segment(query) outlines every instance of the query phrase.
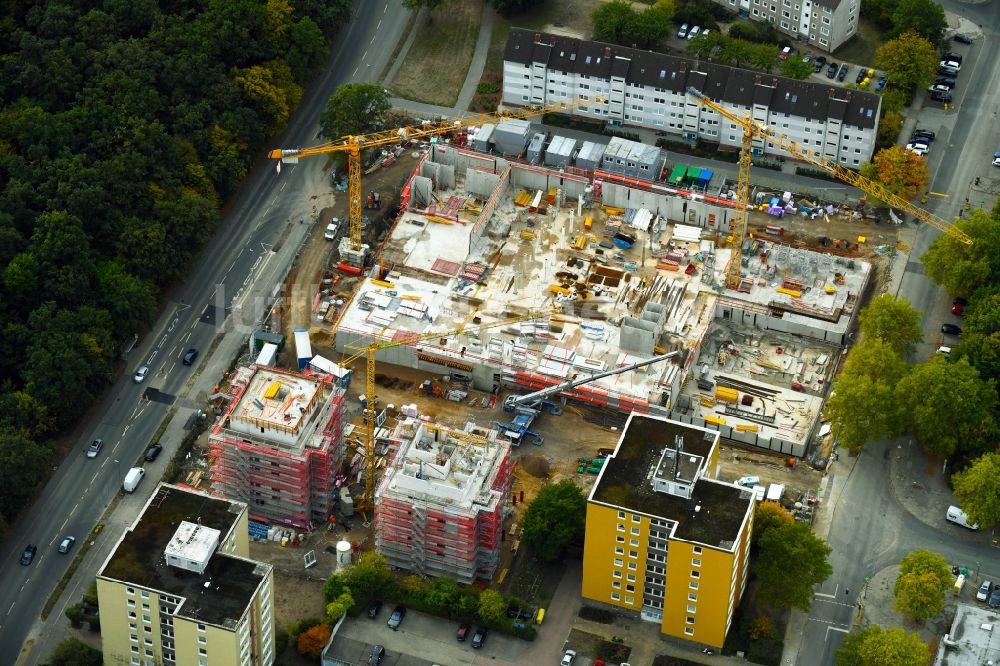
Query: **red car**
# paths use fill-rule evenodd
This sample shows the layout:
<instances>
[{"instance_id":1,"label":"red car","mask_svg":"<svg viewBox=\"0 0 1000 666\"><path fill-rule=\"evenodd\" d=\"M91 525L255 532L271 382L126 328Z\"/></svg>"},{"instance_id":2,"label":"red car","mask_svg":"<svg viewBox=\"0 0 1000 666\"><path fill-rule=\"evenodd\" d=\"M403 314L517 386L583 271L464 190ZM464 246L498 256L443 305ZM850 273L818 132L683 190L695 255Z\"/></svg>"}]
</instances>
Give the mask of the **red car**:
<instances>
[{"instance_id":1,"label":"red car","mask_svg":"<svg viewBox=\"0 0 1000 666\"><path fill-rule=\"evenodd\" d=\"M953 315L960 316L964 315L964 305L960 304L955 304L951 307L950 311Z\"/></svg>"}]
</instances>

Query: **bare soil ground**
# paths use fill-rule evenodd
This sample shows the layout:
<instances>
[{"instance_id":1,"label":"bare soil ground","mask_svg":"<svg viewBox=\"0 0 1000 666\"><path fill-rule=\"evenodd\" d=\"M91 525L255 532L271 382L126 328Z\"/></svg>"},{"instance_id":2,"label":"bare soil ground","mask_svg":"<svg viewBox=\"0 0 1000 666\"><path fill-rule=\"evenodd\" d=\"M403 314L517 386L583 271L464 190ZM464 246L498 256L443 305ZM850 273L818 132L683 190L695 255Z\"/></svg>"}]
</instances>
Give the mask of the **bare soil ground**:
<instances>
[{"instance_id":1,"label":"bare soil ground","mask_svg":"<svg viewBox=\"0 0 1000 666\"><path fill-rule=\"evenodd\" d=\"M425 103L453 107L467 75L475 47L483 8L482 0L460 0L456 4L447 6L446 10L436 11L421 25L404 62L389 87L395 96Z\"/></svg>"}]
</instances>

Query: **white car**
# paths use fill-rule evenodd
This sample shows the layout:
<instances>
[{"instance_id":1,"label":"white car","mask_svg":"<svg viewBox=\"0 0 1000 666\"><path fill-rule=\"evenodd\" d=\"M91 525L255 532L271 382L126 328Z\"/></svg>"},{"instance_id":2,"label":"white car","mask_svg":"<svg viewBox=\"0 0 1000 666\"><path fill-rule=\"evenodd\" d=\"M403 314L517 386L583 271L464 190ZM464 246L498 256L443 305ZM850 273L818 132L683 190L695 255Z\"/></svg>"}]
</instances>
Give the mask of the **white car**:
<instances>
[{"instance_id":1,"label":"white car","mask_svg":"<svg viewBox=\"0 0 1000 666\"><path fill-rule=\"evenodd\" d=\"M694 38L699 34L700 28L699 26L695 25L690 30L687 35L687 39L690 40Z\"/></svg>"},{"instance_id":2,"label":"white car","mask_svg":"<svg viewBox=\"0 0 1000 666\"><path fill-rule=\"evenodd\" d=\"M989 595L992 589L992 582L986 579L982 584L977 593L976 597L978 601L987 601Z\"/></svg>"},{"instance_id":3,"label":"white car","mask_svg":"<svg viewBox=\"0 0 1000 666\"><path fill-rule=\"evenodd\" d=\"M1000 167L1000 151L996 151L994 154L993 163L992 161L993 166L997 166Z\"/></svg>"},{"instance_id":4,"label":"white car","mask_svg":"<svg viewBox=\"0 0 1000 666\"><path fill-rule=\"evenodd\" d=\"M961 63L953 60L940 60L939 63L939 67L946 67L957 71L961 71Z\"/></svg>"},{"instance_id":5,"label":"white car","mask_svg":"<svg viewBox=\"0 0 1000 666\"><path fill-rule=\"evenodd\" d=\"M575 662L576 652L573 650L566 650L564 654L560 663L560 666L570 666Z\"/></svg>"},{"instance_id":6,"label":"white car","mask_svg":"<svg viewBox=\"0 0 1000 666\"><path fill-rule=\"evenodd\" d=\"M146 366L142 366L135 372L134 379L135 383L142 383L147 376L149 372L149 368Z\"/></svg>"},{"instance_id":7,"label":"white car","mask_svg":"<svg viewBox=\"0 0 1000 666\"><path fill-rule=\"evenodd\" d=\"M327 240L333 240L336 236L337 232L339 228L339 220L335 217L327 226L323 237Z\"/></svg>"},{"instance_id":8,"label":"white car","mask_svg":"<svg viewBox=\"0 0 1000 666\"><path fill-rule=\"evenodd\" d=\"M689 27L687 23L683 23L677 33L677 37L682 39L687 37L688 29Z\"/></svg>"},{"instance_id":9,"label":"white car","mask_svg":"<svg viewBox=\"0 0 1000 666\"><path fill-rule=\"evenodd\" d=\"M929 151L929 147L925 144L915 143L911 143L906 145L905 149L919 156L923 157L927 155Z\"/></svg>"}]
</instances>

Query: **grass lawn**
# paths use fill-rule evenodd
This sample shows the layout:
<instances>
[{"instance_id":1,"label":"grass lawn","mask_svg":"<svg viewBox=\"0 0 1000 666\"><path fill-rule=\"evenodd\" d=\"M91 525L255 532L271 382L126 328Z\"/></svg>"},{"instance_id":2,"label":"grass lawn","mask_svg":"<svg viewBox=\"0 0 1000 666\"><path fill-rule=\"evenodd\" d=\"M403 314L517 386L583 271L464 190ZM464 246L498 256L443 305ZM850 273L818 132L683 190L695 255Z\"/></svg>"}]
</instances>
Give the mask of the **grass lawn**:
<instances>
[{"instance_id":1,"label":"grass lawn","mask_svg":"<svg viewBox=\"0 0 1000 666\"><path fill-rule=\"evenodd\" d=\"M836 59L861 66L874 67L875 51L882 42L879 29L872 23L864 18L860 18L858 31L852 39L837 50L833 55Z\"/></svg>"},{"instance_id":2,"label":"grass lawn","mask_svg":"<svg viewBox=\"0 0 1000 666\"><path fill-rule=\"evenodd\" d=\"M434 11L431 22L426 21L421 25L405 61L389 87L393 95L415 101L451 107L455 105L468 71L475 48L483 6L482 0L461 0L461 2L448 6L446 11Z\"/></svg>"}]
</instances>

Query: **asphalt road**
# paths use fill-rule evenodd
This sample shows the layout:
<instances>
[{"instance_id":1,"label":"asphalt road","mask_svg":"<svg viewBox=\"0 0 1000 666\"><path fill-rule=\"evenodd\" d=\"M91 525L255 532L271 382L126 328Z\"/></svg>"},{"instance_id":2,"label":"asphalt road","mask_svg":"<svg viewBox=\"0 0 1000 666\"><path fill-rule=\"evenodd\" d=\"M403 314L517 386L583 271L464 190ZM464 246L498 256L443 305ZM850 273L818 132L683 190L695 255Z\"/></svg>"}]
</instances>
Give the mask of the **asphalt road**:
<instances>
[{"instance_id":1,"label":"asphalt road","mask_svg":"<svg viewBox=\"0 0 1000 666\"><path fill-rule=\"evenodd\" d=\"M855 603L867 576L896 563L910 551L925 547L941 554L950 562L991 561L996 552L987 545L955 538L916 519L900 506L889 491L887 455L896 442L870 443L858 461L836 509L828 541L833 550L829 559L835 574L816 590L797 663L834 665L834 653L851 626L856 612ZM968 4L947 0L942 3L946 9L983 25L984 38L969 46L953 43L951 49L965 56L954 97L958 108L946 111L937 103L926 101L915 126L937 131L930 157L932 180L929 190L948 196L931 198L926 208L947 221L957 216L976 176L996 176L996 168L991 165L992 153L1000 147L1000 126L996 119L996 109L1000 108L1000 62L991 56L1000 23L1000 3ZM958 343L956 338L940 334L941 323L962 323L948 312L951 296L925 275L919 257L940 233L927 225L918 229L898 294L923 313L924 342L918 346L914 361L930 357L939 343Z\"/></svg>"},{"instance_id":2,"label":"asphalt road","mask_svg":"<svg viewBox=\"0 0 1000 666\"><path fill-rule=\"evenodd\" d=\"M51 481L0 551L0 653L7 664L13 662L47 599L74 557L57 553L58 542L69 533L80 539L90 532L120 488L126 471L139 459L172 404L194 404L187 392L193 378L218 334L243 335L260 317L269 303L245 298L248 288L265 269L289 227L312 213L316 194L326 191L322 158L285 166L279 176L273 164L265 160L254 170L184 282L173 291L175 300L166 304L160 319L132 353L126 370L82 429L84 437L53 473ZM297 147L317 144L318 118L329 96L338 85L351 81L374 81L380 75L411 18L399 0L355 0L356 16L338 37L323 73L311 87L285 133L269 147ZM23 547L30 542L40 547L33 563L26 567L18 563ZM96 459L86 459L84 449L95 436L104 439L104 448ZM157 480L151 478L123 502L142 502ZM192 368L179 361L188 348L198 348L202 354ZM151 373L142 385L135 384L131 376L140 365L149 365ZM52 649L46 636L41 638L32 657ZM163 455L169 455L177 443L172 441Z\"/></svg>"}]
</instances>

